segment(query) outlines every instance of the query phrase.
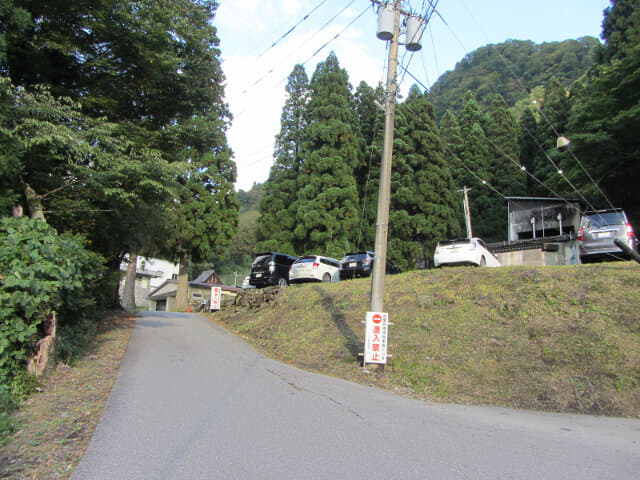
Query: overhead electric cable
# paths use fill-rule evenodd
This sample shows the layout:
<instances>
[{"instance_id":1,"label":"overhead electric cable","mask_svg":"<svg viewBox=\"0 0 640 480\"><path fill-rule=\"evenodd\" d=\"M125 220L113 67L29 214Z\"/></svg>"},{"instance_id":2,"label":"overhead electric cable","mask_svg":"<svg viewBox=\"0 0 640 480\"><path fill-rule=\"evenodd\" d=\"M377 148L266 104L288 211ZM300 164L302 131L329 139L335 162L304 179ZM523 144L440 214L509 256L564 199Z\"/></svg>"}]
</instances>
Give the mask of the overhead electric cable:
<instances>
[{"instance_id":1,"label":"overhead electric cable","mask_svg":"<svg viewBox=\"0 0 640 480\"><path fill-rule=\"evenodd\" d=\"M311 15L324 4L328 0L323 0L317 5L308 13L279 38L269 47L258 56L258 60L260 58L270 50L275 47L278 43L286 37L298 27L302 23L308 19L310 15Z\"/></svg>"},{"instance_id":2,"label":"overhead electric cable","mask_svg":"<svg viewBox=\"0 0 640 480\"><path fill-rule=\"evenodd\" d=\"M298 51L318 34L325 29L349 7L356 1L354 0L350 0L339 12L332 17L306 40L296 46L297 47L287 55L289 57ZM242 94L245 94L252 88L274 72L274 67L271 67L267 72L242 91ZM279 42L276 42L258 57L257 59L261 58L265 53L275 46ZM307 17L320 6L319 4ZM288 33L289 33L294 29L292 28Z\"/></svg>"},{"instance_id":3,"label":"overhead electric cable","mask_svg":"<svg viewBox=\"0 0 640 480\"><path fill-rule=\"evenodd\" d=\"M349 28L366 13L369 7L368 5L359 15L354 18L338 33L319 48L306 60L301 64L304 65L314 57L327 46L336 39Z\"/></svg>"},{"instance_id":4,"label":"overhead electric cable","mask_svg":"<svg viewBox=\"0 0 640 480\"><path fill-rule=\"evenodd\" d=\"M360 19L369 7L367 6L361 13L354 18L339 32L326 42L319 48L308 58L300 64L303 66L318 54L323 49L335 40L358 20ZM263 92L262 93L264 99L264 94L268 93L287 80L288 76L287 75ZM244 94L269 75L273 71L273 67L268 73L255 82L246 90L242 92ZM251 109L255 103L254 102L235 115L236 119L247 111ZM331 21L339 16L339 15L334 16ZM331 22L327 22L325 26L329 24ZM346 10L346 6L342 11ZM349 2L353 4L353 1Z\"/></svg>"}]
</instances>

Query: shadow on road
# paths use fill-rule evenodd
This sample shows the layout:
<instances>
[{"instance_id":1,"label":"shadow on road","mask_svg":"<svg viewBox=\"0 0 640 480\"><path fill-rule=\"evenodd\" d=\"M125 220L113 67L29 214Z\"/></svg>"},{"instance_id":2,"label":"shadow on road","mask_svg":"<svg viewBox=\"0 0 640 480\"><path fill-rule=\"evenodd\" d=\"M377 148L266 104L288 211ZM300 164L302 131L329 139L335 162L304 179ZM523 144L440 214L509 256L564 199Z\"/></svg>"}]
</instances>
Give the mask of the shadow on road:
<instances>
[{"instance_id":1,"label":"shadow on road","mask_svg":"<svg viewBox=\"0 0 640 480\"><path fill-rule=\"evenodd\" d=\"M322 300L322 307L330 314L333 321L345 340L344 345L352 356L357 360L359 359L358 354L362 352L364 348L362 342L360 342L357 336L346 322L344 314L335 304L333 298L326 293L322 287L318 286L313 286L313 288L320 296Z\"/></svg>"}]
</instances>

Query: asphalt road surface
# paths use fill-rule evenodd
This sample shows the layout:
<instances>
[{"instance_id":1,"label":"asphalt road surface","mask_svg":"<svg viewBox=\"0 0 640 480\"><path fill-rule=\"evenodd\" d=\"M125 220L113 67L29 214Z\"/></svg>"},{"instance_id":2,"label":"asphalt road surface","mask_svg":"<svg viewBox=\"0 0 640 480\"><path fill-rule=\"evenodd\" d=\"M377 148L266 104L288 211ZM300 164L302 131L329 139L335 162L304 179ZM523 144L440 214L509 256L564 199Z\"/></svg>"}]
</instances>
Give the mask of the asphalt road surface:
<instances>
[{"instance_id":1,"label":"asphalt road surface","mask_svg":"<svg viewBox=\"0 0 640 480\"><path fill-rule=\"evenodd\" d=\"M539 413L493 408L426 404L376 389L310 373L268 359L214 323L197 315L148 312L137 320L118 377L88 450L72 476L72 480L233 479L492 479L596 479L637 480L640 476L640 420Z\"/></svg>"}]
</instances>

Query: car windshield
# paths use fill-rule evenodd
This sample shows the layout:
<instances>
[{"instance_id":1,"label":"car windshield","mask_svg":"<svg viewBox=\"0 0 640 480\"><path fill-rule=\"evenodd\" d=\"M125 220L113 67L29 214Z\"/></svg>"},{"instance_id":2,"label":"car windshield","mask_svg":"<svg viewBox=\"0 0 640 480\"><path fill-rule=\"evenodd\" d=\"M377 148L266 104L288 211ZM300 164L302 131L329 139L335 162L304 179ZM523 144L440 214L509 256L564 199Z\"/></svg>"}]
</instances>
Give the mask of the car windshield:
<instances>
[{"instance_id":1,"label":"car windshield","mask_svg":"<svg viewBox=\"0 0 640 480\"><path fill-rule=\"evenodd\" d=\"M598 213L590 214L588 218L588 227L600 227L612 225L624 225L626 222L624 216L622 212L609 212L607 213Z\"/></svg>"},{"instance_id":2,"label":"car windshield","mask_svg":"<svg viewBox=\"0 0 640 480\"><path fill-rule=\"evenodd\" d=\"M253 263L254 266L266 263L271 259L271 255L264 255L256 258Z\"/></svg>"},{"instance_id":3,"label":"car windshield","mask_svg":"<svg viewBox=\"0 0 640 480\"><path fill-rule=\"evenodd\" d=\"M353 254L345 256L343 260L344 262L351 261L359 261L364 260L367 258L367 254L362 253L364 254Z\"/></svg>"},{"instance_id":4,"label":"car windshield","mask_svg":"<svg viewBox=\"0 0 640 480\"><path fill-rule=\"evenodd\" d=\"M455 245L459 245L468 244L472 243L470 239L457 239L455 240L451 240L439 242L440 246Z\"/></svg>"}]
</instances>

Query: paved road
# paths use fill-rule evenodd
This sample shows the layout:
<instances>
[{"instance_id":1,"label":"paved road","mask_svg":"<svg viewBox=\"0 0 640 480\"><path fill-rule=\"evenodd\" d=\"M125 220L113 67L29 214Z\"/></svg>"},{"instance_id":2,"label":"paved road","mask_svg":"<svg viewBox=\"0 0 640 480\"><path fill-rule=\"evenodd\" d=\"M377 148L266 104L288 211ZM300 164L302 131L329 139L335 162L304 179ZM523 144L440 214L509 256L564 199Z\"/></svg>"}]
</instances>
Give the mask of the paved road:
<instances>
[{"instance_id":1,"label":"paved road","mask_svg":"<svg viewBox=\"0 0 640 480\"><path fill-rule=\"evenodd\" d=\"M72 480L235 479L538 479L640 479L640 420L533 413L494 408L430 405L367 387L309 373L269 360L217 325L196 315L148 312L137 321L116 382L88 450L73 475Z\"/></svg>"}]
</instances>

